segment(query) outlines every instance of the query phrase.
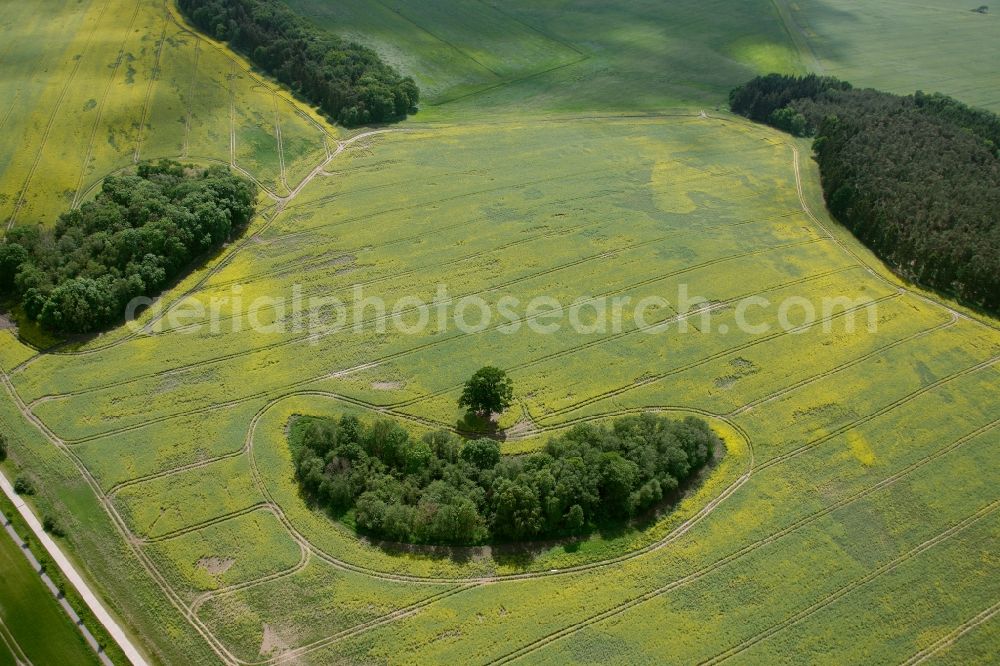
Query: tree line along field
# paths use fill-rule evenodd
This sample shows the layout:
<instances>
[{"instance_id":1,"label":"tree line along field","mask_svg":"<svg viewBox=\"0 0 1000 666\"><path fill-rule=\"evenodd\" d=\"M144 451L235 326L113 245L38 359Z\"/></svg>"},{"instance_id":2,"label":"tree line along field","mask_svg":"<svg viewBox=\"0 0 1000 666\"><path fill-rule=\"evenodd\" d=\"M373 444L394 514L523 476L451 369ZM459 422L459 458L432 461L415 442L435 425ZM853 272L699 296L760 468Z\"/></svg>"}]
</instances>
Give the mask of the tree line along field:
<instances>
[{"instance_id":1,"label":"tree line along field","mask_svg":"<svg viewBox=\"0 0 1000 666\"><path fill-rule=\"evenodd\" d=\"M362 13L360 3L290 3L307 14L357 26L377 46L399 38L422 85L435 76L429 108L392 132L341 134L213 43L182 28L162 4L93 1L68 10L51 3L49 23L14 5L7 48L33 57L0 61L16 96L6 116L0 156L7 220L48 222L112 171L152 156L177 156L235 164L264 186L264 204L246 234L162 297L162 304L180 311L189 298L281 296L349 296L356 284L373 298L432 297L441 283L456 297L502 298L675 295L681 283L708 300L710 334L679 332L678 312L667 307L647 313L656 335L627 315L619 332L505 335L498 330L401 333L369 310L360 329L312 338L304 331L253 332L245 312L223 303L218 333L195 315L173 321L150 309L142 333L120 330L41 356L0 330L1 420L15 459L41 490L38 505L63 517L70 544L95 583L156 659L168 663L523 662L781 661L808 653L821 662L987 662L997 645L997 468L1000 337L994 321L982 321L902 286L826 215L807 143L699 105L755 70L805 67L774 14L717 2L721 28L698 23L694 2L665 10L691 19L663 28L651 2L559 16L559 7L485 6L482 12L406 3ZM304 504L294 478L284 428L293 414L394 416L415 433L458 424L460 383L486 361L506 369L515 382L515 406L501 417L507 454L536 450L548 435L575 424L649 410L704 417L726 441L726 455L676 509L646 529L594 536L579 544L540 544L527 553L499 548L441 553L376 547ZM877 332L844 330L848 312L832 311L830 331L746 333L736 325L735 303L746 296L819 298L832 294L877 306ZM659 53L664 72L614 69L613 40L574 65L576 44L605 33L610 16L631 28L619 43L662 48L659 30L695 35L730 68L711 81ZM503 26L525 46L519 58L478 58L493 32L477 41L483 22ZM636 109L671 108L637 118L614 114L623 88L634 89ZM487 113L514 100L527 101L523 115ZM258 319L281 322L290 315L265 307ZM72 34L74 42L59 52L52 34ZM752 15L752 37L732 27ZM570 96L584 79L592 98ZM777 324L772 309L758 319Z\"/></svg>"}]
</instances>

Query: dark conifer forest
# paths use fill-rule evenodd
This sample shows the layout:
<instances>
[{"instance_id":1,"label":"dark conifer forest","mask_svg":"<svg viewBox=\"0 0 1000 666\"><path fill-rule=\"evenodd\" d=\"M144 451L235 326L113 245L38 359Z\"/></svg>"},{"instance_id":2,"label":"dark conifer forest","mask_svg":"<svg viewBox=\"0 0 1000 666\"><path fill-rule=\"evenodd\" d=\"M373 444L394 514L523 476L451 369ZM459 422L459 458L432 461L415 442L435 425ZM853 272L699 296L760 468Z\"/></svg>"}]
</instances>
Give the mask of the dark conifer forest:
<instances>
[{"instance_id":1,"label":"dark conifer forest","mask_svg":"<svg viewBox=\"0 0 1000 666\"><path fill-rule=\"evenodd\" d=\"M870 89L857 89L833 78L771 75L757 78L732 92L730 100L732 111L800 136L813 136L815 157L819 165L826 202L833 216L904 277L995 313L1000 311L1000 117L936 93L901 96Z\"/></svg>"},{"instance_id":2,"label":"dark conifer forest","mask_svg":"<svg viewBox=\"0 0 1000 666\"><path fill-rule=\"evenodd\" d=\"M178 0L178 7L195 26L246 55L252 63L317 106L331 118L346 126L397 120L414 111L419 99L419 91L412 78L403 76L383 61L375 51L314 27L278 0Z\"/></svg>"}]
</instances>

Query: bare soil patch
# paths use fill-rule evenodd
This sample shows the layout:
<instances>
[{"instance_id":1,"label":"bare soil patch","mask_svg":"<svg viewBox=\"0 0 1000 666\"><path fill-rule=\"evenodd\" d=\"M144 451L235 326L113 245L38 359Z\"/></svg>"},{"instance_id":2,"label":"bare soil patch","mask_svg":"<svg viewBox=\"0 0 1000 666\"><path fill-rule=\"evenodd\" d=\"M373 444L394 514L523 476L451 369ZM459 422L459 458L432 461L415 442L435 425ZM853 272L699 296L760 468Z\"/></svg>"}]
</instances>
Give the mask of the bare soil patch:
<instances>
[{"instance_id":1,"label":"bare soil patch","mask_svg":"<svg viewBox=\"0 0 1000 666\"><path fill-rule=\"evenodd\" d=\"M198 559L197 565L212 575L219 575L223 574L231 568L235 562L234 558L211 557Z\"/></svg>"},{"instance_id":2,"label":"bare soil patch","mask_svg":"<svg viewBox=\"0 0 1000 666\"><path fill-rule=\"evenodd\" d=\"M281 636L269 624L263 624L263 636L259 651L260 655L265 657L278 655L288 650L290 646L286 640Z\"/></svg>"},{"instance_id":3,"label":"bare soil patch","mask_svg":"<svg viewBox=\"0 0 1000 666\"><path fill-rule=\"evenodd\" d=\"M507 440L524 439L537 435L540 431L533 421L525 418L519 421L509 428L504 431Z\"/></svg>"},{"instance_id":4,"label":"bare soil patch","mask_svg":"<svg viewBox=\"0 0 1000 666\"><path fill-rule=\"evenodd\" d=\"M397 381L380 381L371 383L372 389L376 390L387 391L397 390L403 388L405 382Z\"/></svg>"}]
</instances>

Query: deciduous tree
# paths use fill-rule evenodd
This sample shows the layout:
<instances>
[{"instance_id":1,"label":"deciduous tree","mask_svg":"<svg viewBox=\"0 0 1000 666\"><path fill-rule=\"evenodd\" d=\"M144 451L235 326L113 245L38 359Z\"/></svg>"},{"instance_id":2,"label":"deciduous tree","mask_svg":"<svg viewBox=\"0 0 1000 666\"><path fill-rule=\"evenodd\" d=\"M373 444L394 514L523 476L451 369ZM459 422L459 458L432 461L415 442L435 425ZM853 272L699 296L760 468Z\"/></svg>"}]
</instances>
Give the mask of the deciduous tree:
<instances>
[{"instance_id":1,"label":"deciduous tree","mask_svg":"<svg viewBox=\"0 0 1000 666\"><path fill-rule=\"evenodd\" d=\"M476 372L465 384L458 402L459 407L467 408L472 411L484 415L502 412L510 406L513 395L513 383L502 369L492 366L485 366Z\"/></svg>"}]
</instances>

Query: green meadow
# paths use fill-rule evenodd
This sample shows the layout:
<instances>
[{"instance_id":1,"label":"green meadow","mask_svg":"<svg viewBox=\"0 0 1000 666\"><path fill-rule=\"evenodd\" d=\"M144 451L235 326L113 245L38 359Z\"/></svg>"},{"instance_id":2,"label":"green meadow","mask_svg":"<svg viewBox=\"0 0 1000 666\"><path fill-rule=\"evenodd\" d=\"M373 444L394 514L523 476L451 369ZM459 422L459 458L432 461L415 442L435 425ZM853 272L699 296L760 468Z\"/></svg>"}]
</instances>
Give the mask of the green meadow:
<instances>
[{"instance_id":1,"label":"green meadow","mask_svg":"<svg viewBox=\"0 0 1000 666\"><path fill-rule=\"evenodd\" d=\"M761 73L773 71L802 72L804 67L780 20L776 7L766 0L735 2L725 0L664 2L631 0L611 4L588 0L579 3L562 0L504 2L389 2L293 0L288 5L321 26L372 45L387 60L415 77L422 90L423 103L415 120L438 117L465 119L474 114L603 111L627 112L650 111L701 104L713 107L722 103L734 83Z\"/></svg>"},{"instance_id":2,"label":"green meadow","mask_svg":"<svg viewBox=\"0 0 1000 666\"><path fill-rule=\"evenodd\" d=\"M4 571L0 583L0 664L45 663L98 664L97 656L85 642L83 637L64 612L5 528L0 536L0 570ZM3 508L5 513L13 510L5 501Z\"/></svg>"},{"instance_id":3,"label":"green meadow","mask_svg":"<svg viewBox=\"0 0 1000 666\"><path fill-rule=\"evenodd\" d=\"M814 69L865 86L906 94L918 90L942 92L970 104L997 112L1000 108L1000 92L996 86L995 44L1000 38L1000 16L995 5L984 13L975 11L982 3L947 0L940 2L901 2L869 3L858 0L837 1L825 0L777 0L776 4L785 14L791 33L807 54L806 62Z\"/></svg>"},{"instance_id":4,"label":"green meadow","mask_svg":"<svg viewBox=\"0 0 1000 666\"><path fill-rule=\"evenodd\" d=\"M168 291L131 326L39 353L11 330L0 331L1 419L13 464L36 483L38 507L61 516L67 545L97 589L157 663L682 663L886 662L989 663L998 648L1000 333L997 323L902 283L827 214L809 144L726 112L727 91L757 73L823 71L895 90L936 89L996 109L988 64L999 56L995 14L978 15L952 1L934 9L913 4L733 1L386 2L290 0L289 5L318 24L370 45L423 88L420 113L395 126L343 131L219 44L187 28L168 3L146 0L6 4L0 32L0 215L6 225L46 224L93 194L104 176L156 157L229 164L261 186L259 213L245 233ZM416 434L465 424L456 403L464 380L486 363L505 368L515 383L514 405L497 422L508 455L537 450L548 436L575 425L643 411L703 417L723 437L727 450L702 478L649 525L520 548L410 548L370 543L301 498L286 437L289 420L300 414L395 418ZM469 308L470 330L419 324L421 308L444 287L451 299L475 298L497 313L503 301L630 299L616 325L602 327L596 309L586 309L582 324L539 335L537 312L502 320ZM360 309L356 327L336 328L329 312L305 327L288 304L295 298L352 299L356 291L390 305ZM703 298L693 311L678 306L682 293ZM667 299L638 311L633 305L651 296Z\"/></svg>"}]
</instances>

